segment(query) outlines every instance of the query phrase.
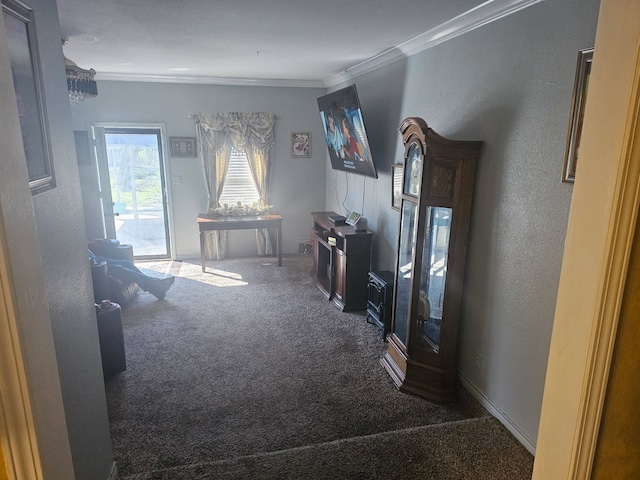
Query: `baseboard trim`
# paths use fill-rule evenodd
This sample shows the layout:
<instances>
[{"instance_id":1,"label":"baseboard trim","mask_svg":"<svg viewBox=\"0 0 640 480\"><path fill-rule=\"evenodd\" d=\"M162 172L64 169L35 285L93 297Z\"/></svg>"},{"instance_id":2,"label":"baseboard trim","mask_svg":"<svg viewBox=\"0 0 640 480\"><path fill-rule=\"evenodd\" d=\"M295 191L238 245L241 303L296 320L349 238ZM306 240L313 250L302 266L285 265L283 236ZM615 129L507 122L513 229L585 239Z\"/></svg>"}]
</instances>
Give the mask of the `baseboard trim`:
<instances>
[{"instance_id":1,"label":"baseboard trim","mask_svg":"<svg viewBox=\"0 0 640 480\"><path fill-rule=\"evenodd\" d=\"M535 442L524 432L503 412L487 397L468 379L458 371L459 378L462 384L479 402L484 408L507 428L510 432L531 454L535 456L536 446Z\"/></svg>"},{"instance_id":2,"label":"baseboard trim","mask_svg":"<svg viewBox=\"0 0 640 480\"><path fill-rule=\"evenodd\" d=\"M115 461L113 461L112 464L110 473L108 477L107 476L107 480L117 480L118 476L118 470L117 465Z\"/></svg>"}]
</instances>

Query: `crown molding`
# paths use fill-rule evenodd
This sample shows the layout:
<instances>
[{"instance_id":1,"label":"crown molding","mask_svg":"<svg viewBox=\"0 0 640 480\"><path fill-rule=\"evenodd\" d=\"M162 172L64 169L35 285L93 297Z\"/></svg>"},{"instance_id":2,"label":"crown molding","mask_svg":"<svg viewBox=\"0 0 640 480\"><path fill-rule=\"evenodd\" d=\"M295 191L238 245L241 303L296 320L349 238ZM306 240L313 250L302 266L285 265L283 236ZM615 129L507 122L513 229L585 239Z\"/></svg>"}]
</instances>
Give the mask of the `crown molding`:
<instances>
[{"instance_id":1,"label":"crown molding","mask_svg":"<svg viewBox=\"0 0 640 480\"><path fill-rule=\"evenodd\" d=\"M416 54L444 42L517 12L544 0L489 0L439 25L408 41L387 50L324 80L262 79L167 75L110 73L100 71L95 78L104 81L121 81L167 83L175 83L240 86L292 87L303 88L328 88L349 82L354 78L374 71Z\"/></svg>"},{"instance_id":2,"label":"crown molding","mask_svg":"<svg viewBox=\"0 0 640 480\"><path fill-rule=\"evenodd\" d=\"M161 75L110 73L101 72L95 76L97 80L106 81L127 81L136 82L169 83L204 84L211 85L242 86L290 87L309 88L325 88L324 82L320 80L267 79L230 78L218 77L192 76Z\"/></svg>"},{"instance_id":3,"label":"crown molding","mask_svg":"<svg viewBox=\"0 0 640 480\"><path fill-rule=\"evenodd\" d=\"M387 50L365 61L348 68L342 72L326 79L324 83L324 87L331 87L345 83L357 77L384 67L444 42L517 12L545 0L487 0L487 1L439 25L408 41Z\"/></svg>"}]
</instances>

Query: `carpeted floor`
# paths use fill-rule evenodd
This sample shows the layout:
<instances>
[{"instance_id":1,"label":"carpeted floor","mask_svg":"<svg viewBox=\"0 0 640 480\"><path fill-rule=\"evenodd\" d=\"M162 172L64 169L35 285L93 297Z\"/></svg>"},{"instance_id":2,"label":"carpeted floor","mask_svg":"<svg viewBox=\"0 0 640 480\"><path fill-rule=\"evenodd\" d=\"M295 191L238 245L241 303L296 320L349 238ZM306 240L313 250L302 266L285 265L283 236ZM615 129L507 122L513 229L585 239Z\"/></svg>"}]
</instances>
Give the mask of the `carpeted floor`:
<instances>
[{"instance_id":1,"label":"carpeted floor","mask_svg":"<svg viewBox=\"0 0 640 480\"><path fill-rule=\"evenodd\" d=\"M307 255L286 255L281 268L270 258L232 259L210 263L204 275L198 262L149 263L143 266L179 276L163 301L143 292L122 310L128 370L106 381L106 389L114 451L121 479L374 479L378 478L429 479L530 479L534 458L463 390L457 403L442 406L398 391L379 361L386 348L377 329L365 322L364 313L342 313L317 290L309 273L312 259Z\"/></svg>"}]
</instances>

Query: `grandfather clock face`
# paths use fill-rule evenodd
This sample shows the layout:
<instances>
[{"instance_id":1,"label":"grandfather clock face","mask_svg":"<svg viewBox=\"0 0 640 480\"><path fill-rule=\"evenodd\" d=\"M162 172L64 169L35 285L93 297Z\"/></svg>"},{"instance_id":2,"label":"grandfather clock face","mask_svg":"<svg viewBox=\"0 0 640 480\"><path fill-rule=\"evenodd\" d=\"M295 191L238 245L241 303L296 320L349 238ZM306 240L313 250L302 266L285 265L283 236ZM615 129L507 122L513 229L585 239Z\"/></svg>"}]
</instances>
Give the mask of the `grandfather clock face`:
<instances>
[{"instance_id":1,"label":"grandfather clock face","mask_svg":"<svg viewBox=\"0 0 640 480\"><path fill-rule=\"evenodd\" d=\"M413 196L417 198L420 192L420 187L422 179L423 159L421 152L416 143L414 143L409 147L405 164L405 176L404 187L403 189L405 194Z\"/></svg>"}]
</instances>

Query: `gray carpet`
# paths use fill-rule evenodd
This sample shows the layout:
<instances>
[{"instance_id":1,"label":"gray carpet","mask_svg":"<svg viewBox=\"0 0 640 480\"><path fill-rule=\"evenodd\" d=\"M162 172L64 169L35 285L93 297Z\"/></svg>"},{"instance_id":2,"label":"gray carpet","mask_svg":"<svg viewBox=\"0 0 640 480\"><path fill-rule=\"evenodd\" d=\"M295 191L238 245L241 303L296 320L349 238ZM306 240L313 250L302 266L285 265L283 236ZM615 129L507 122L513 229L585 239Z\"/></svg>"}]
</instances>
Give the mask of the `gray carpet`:
<instances>
[{"instance_id":1,"label":"gray carpet","mask_svg":"<svg viewBox=\"0 0 640 480\"><path fill-rule=\"evenodd\" d=\"M162 302L144 292L122 309L128 370L107 381L106 389L114 451L121 479L338 479L413 478L446 479L523 479L531 477L533 458L496 420L492 418L463 390L457 403L442 406L398 391L379 361L386 348L376 328L365 322L364 313L342 313L317 290L309 274L312 259L307 254L284 257L283 267L277 267L275 260L255 258L211 262L203 275L197 262L145 265L179 277Z\"/></svg>"}]
</instances>

